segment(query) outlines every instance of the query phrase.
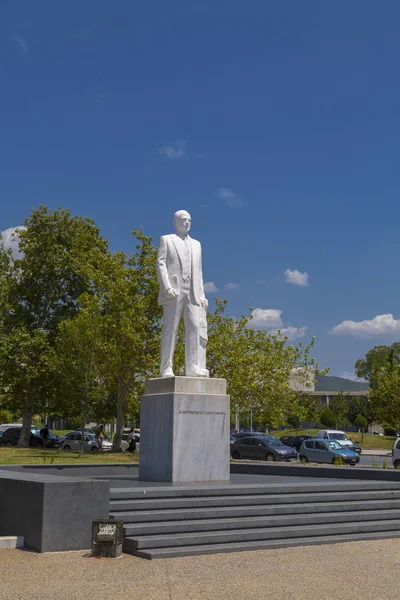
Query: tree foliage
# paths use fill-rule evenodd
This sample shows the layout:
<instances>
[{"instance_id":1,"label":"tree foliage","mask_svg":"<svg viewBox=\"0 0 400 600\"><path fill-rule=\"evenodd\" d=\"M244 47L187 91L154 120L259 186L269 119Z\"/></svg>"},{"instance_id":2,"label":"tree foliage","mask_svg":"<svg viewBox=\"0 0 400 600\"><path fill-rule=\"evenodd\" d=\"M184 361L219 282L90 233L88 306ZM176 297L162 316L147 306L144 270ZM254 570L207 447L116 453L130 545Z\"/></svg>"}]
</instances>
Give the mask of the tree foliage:
<instances>
[{"instance_id":1,"label":"tree foliage","mask_svg":"<svg viewBox=\"0 0 400 600\"><path fill-rule=\"evenodd\" d=\"M336 422L336 416L334 412L328 407L326 407L321 410L319 419L322 425L329 428L335 426Z\"/></svg>"},{"instance_id":2,"label":"tree foliage","mask_svg":"<svg viewBox=\"0 0 400 600\"><path fill-rule=\"evenodd\" d=\"M349 397L342 389L339 393L331 398L329 403L329 407L335 416L335 425L337 428L345 426L346 421L346 417L348 410Z\"/></svg>"},{"instance_id":3,"label":"tree foliage","mask_svg":"<svg viewBox=\"0 0 400 600\"><path fill-rule=\"evenodd\" d=\"M395 361L397 365L400 365L400 342L396 342L389 346L379 345L381 346L375 346L366 353L365 357L356 361L355 366L355 370L357 377L366 379L372 386L373 383L374 375L387 365L388 362Z\"/></svg>"},{"instance_id":4,"label":"tree foliage","mask_svg":"<svg viewBox=\"0 0 400 600\"><path fill-rule=\"evenodd\" d=\"M296 435L298 429L300 429L302 423L307 421L312 423L317 420L319 416L318 397L312 396L302 391L294 391L288 407L288 412L286 416L287 421L296 431Z\"/></svg>"},{"instance_id":5,"label":"tree foliage","mask_svg":"<svg viewBox=\"0 0 400 600\"><path fill-rule=\"evenodd\" d=\"M367 425L373 422L373 417L371 413L370 401L368 397L362 396L353 396L349 398L346 416L349 422L354 425L358 426L356 422L357 418L361 416L366 419Z\"/></svg>"},{"instance_id":6,"label":"tree foliage","mask_svg":"<svg viewBox=\"0 0 400 600\"><path fill-rule=\"evenodd\" d=\"M120 446L122 432L127 412L134 412L132 404L138 405L140 396L143 392L144 380L157 374L159 360L161 312L157 303L158 287L155 268L156 252L150 237L145 236L142 230L132 232L136 240L136 251L128 258L124 252L119 252L102 257L101 269L92 269L90 264L88 274L92 282L92 294L89 299L92 311L96 312L99 325L97 361L110 397L116 398L116 433L113 440L113 450L117 451ZM80 297L83 311L88 309L88 297Z\"/></svg>"},{"instance_id":7,"label":"tree foliage","mask_svg":"<svg viewBox=\"0 0 400 600\"><path fill-rule=\"evenodd\" d=\"M377 421L386 428L397 430L400 426L400 374L398 366L396 362L390 362L374 373L374 383L370 391L371 408L372 414Z\"/></svg>"},{"instance_id":8,"label":"tree foliage","mask_svg":"<svg viewBox=\"0 0 400 600\"><path fill-rule=\"evenodd\" d=\"M22 255L15 259L0 246L0 263L7 266L6 290L1 303L2 308L0 346L0 379L3 393L22 410L23 424L19 445L28 446L33 413L44 409L54 378L54 348L60 323L76 314L78 310L77 299L89 288L89 282L82 270L84 262L107 250L107 246L93 222L89 218L72 217L69 211L60 208L53 212L41 205L25 220L24 229L19 230L19 249Z\"/></svg>"}]
</instances>

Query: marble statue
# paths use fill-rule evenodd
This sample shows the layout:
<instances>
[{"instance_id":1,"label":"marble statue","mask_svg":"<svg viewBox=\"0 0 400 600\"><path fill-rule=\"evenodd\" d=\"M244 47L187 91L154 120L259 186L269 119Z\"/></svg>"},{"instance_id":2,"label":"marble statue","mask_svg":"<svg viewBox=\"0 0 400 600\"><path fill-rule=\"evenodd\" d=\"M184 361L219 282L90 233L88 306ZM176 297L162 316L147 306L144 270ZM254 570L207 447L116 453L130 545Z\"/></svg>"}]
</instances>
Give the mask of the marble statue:
<instances>
[{"instance_id":1,"label":"marble statue","mask_svg":"<svg viewBox=\"0 0 400 600\"><path fill-rule=\"evenodd\" d=\"M204 314L208 304L204 294L202 271L201 244L196 240L192 239L189 235L191 224L191 216L187 211L182 210L175 212L174 219L175 233L162 236L159 244L156 267L160 286L158 302L163 308L163 327L161 347L161 360L160 371L162 377L173 377L173 361L177 331L180 319L183 314L185 334L185 375L191 377L208 377L209 373L205 367ZM205 334L207 337L207 328L205 322Z\"/></svg>"},{"instance_id":2,"label":"marble statue","mask_svg":"<svg viewBox=\"0 0 400 600\"><path fill-rule=\"evenodd\" d=\"M200 322L199 332L200 336L199 343L199 367L202 369L206 369L206 348L208 340L207 319L207 310L201 306L199 310L200 314L200 319L199 324Z\"/></svg>"}]
</instances>

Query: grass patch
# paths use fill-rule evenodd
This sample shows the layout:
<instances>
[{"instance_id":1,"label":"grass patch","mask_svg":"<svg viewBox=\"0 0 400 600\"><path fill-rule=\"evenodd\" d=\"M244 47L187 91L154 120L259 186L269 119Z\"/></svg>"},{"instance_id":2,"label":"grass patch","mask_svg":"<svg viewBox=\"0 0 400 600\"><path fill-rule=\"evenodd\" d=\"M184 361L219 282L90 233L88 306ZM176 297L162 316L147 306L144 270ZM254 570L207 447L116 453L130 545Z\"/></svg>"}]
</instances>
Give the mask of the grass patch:
<instances>
[{"instance_id":1,"label":"grass patch","mask_svg":"<svg viewBox=\"0 0 400 600\"><path fill-rule=\"evenodd\" d=\"M22 448L12 447L10 448L0 448L0 465L23 464L51 464L55 465L66 464L110 464L114 463L125 464L131 464L138 463L138 451L134 454L127 452L112 453L110 452L93 452L85 453L81 459L78 451L49 450L45 451L35 448Z\"/></svg>"},{"instance_id":2,"label":"grass patch","mask_svg":"<svg viewBox=\"0 0 400 600\"><path fill-rule=\"evenodd\" d=\"M355 432L346 432L349 438L353 441L361 445L362 449L369 450L386 450L390 451L396 438L392 436L383 436L371 434L364 434L364 439L362 444L361 441L361 433ZM308 429L295 431L296 430L287 430L275 431L273 435L279 438L285 435L317 435L319 429Z\"/></svg>"}]
</instances>

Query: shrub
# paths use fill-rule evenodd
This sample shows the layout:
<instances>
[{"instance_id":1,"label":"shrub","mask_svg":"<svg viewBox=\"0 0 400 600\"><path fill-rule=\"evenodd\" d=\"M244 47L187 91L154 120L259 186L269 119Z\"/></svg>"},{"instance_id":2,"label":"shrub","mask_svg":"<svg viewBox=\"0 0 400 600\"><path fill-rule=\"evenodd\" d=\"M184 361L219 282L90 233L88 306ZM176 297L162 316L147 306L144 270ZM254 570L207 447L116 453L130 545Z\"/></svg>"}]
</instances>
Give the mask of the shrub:
<instances>
[{"instance_id":1,"label":"shrub","mask_svg":"<svg viewBox=\"0 0 400 600\"><path fill-rule=\"evenodd\" d=\"M336 422L336 417L332 410L331 410L328 406L321 411L320 416L320 422L323 426L327 427L331 427L335 426Z\"/></svg>"}]
</instances>

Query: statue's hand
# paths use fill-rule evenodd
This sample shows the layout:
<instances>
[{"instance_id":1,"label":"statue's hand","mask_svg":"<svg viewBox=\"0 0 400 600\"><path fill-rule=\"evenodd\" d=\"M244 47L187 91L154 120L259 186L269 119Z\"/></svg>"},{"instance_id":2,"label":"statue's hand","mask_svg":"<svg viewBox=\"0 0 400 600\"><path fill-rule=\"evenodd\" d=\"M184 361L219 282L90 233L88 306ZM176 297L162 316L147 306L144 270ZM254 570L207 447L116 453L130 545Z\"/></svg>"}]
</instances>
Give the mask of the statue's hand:
<instances>
[{"instance_id":1,"label":"statue's hand","mask_svg":"<svg viewBox=\"0 0 400 600\"><path fill-rule=\"evenodd\" d=\"M170 289L166 290L165 295L168 299L172 299L176 298L178 294L177 293L173 288L168 288Z\"/></svg>"},{"instance_id":2,"label":"statue's hand","mask_svg":"<svg viewBox=\"0 0 400 600\"><path fill-rule=\"evenodd\" d=\"M200 299L200 303L202 308L206 310L208 306L208 300L204 297Z\"/></svg>"}]
</instances>

